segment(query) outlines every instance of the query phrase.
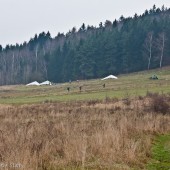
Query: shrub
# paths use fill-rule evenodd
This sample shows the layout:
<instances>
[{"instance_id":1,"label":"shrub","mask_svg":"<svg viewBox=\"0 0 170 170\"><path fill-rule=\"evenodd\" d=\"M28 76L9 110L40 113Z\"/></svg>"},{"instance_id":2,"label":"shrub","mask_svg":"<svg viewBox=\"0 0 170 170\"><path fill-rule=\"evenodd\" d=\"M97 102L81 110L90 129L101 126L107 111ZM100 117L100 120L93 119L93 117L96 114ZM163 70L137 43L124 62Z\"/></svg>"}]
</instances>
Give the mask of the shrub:
<instances>
[{"instance_id":1,"label":"shrub","mask_svg":"<svg viewBox=\"0 0 170 170\"><path fill-rule=\"evenodd\" d=\"M111 98L106 96L105 99L105 103L114 103L118 102L118 98L114 97L116 98Z\"/></svg>"},{"instance_id":2,"label":"shrub","mask_svg":"<svg viewBox=\"0 0 170 170\"><path fill-rule=\"evenodd\" d=\"M124 98L126 99L123 99L123 103L128 106L130 106L131 102L132 101L128 98Z\"/></svg>"},{"instance_id":3,"label":"shrub","mask_svg":"<svg viewBox=\"0 0 170 170\"><path fill-rule=\"evenodd\" d=\"M147 91L146 96L147 97L153 98L159 96L159 94L158 93L154 93Z\"/></svg>"},{"instance_id":4,"label":"shrub","mask_svg":"<svg viewBox=\"0 0 170 170\"><path fill-rule=\"evenodd\" d=\"M166 100L166 96L162 95L153 95L151 99L151 109L156 112L159 112L164 114L168 113L168 112L170 108L170 107L167 101Z\"/></svg>"},{"instance_id":5,"label":"shrub","mask_svg":"<svg viewBox=\"0 0 170 170\"><path fill-rule=\"evenodd\" d=\"M144 97L139 95L138 98L139 100L143 100L144 98Z\"/></svg>"},{"instance_id":6,"label":"shrub","mask_svg":"<svg viewBox=\"0 0 170 170\"><path fill-rule=\"evenodd\" d=\"M90 106L94 106L96 104L102 102L99 100L89 100L88 102L87 100L87 105Z\"/></svg>"}]
</instances>

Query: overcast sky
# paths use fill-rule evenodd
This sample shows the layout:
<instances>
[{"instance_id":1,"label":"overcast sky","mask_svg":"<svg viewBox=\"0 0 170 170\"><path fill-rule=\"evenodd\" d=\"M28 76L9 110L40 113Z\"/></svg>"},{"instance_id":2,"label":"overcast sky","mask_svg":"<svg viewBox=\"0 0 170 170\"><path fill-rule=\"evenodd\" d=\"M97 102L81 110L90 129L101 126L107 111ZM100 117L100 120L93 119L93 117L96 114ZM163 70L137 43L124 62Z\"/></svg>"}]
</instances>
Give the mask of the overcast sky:
<instances>
[{"instance_id":1,"label":"overcast sky","mask_svg":"<svg viewBox=\"0 0 170 170\"><path fill-rule=\"evenodd\" d=\"M126 17L132 16L136 13L141 15L146 9L150 9L155 3L157 7L161 7L163 4L170 9L170 0L107 0L0 0L0 44L4 46L4 48L6 44L12 44L21 43L27 41L37 33L38 34L43 31L50 31L52 37L56 36L58 32L65 33L74 26L78 29L84 22L87 25L99 26L97 25L101 22L103 22L106 20L111 20L118 19L122 15Z\"/></svg>"}]
</instances>

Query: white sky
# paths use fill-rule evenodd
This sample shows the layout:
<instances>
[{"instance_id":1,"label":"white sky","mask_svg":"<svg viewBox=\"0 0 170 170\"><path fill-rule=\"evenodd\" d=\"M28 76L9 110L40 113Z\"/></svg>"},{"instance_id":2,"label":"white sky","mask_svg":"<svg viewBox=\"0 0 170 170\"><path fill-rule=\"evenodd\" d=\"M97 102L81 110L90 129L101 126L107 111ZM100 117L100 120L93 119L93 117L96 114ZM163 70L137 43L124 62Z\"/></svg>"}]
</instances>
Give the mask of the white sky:
<instances>
[{"instance_id":1,"label":"white sky","mask_svg":"<svg viewBox=\"0 0 170 170\"><path fill-rule=\"evenodd\" d=\"M58 32L65 33L74 26L78 29L84 23L88 25L98 26L100 22L105 22L105 20L111 20L118 19L122 15L126 17L132 16L136 13L141 15L146 9L150 9L155 3L157 7L161 7L163 4L170 9L170 0L117 0L55 0L0 0L0 44L4 46L4 48L6 44L11 44L22 43L25 41L27 41L37 33L38 34L43 31L50 31L52 37L56 36Z\"/></svg>"}]
</instances>

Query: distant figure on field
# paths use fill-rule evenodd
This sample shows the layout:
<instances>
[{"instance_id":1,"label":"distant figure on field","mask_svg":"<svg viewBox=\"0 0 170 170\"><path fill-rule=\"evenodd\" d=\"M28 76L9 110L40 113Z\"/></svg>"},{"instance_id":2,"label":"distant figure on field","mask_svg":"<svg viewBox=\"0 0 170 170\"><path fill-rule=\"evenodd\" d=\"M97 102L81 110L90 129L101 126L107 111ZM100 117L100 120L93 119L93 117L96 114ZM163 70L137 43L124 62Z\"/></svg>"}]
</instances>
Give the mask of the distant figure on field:
<instances>
[{"instance_id":1,"label":"distant figure on field","mask_svg":"<svg viewBox=\"0 0 170 170\"><path fill-rule=\"evenodd\" d=\"M72 82L70 79L69 81L70 85Z\"/></svg>"},{"instance_id":2,"label":"distant figure on field","mask_svg":"<svg viewBox=\"0 0 170 170\"><path fill-rule=\"evenodd\" d=\"M103 84L103 88L105 88L105 84Z\"/></svg>"},{"instance_id":3,"label":"distant figure on field","mask_svg":"<svg viewBox=\"0 0 170 170\"><path fill-rule=\"evenodd\" d=\"M79 89L81 93L82 87L83 86L79 86Z\"/></svg>"},{"instance_id":4,"label":"distant figure on field","mask_svg":"<svg viewBox=\"0 0 170 170\"><path fill-rule=\"evenodd\" d=\"M70 91L70 87L67 87L67 91L69 92Z\"/></svg>"}]
</instances>

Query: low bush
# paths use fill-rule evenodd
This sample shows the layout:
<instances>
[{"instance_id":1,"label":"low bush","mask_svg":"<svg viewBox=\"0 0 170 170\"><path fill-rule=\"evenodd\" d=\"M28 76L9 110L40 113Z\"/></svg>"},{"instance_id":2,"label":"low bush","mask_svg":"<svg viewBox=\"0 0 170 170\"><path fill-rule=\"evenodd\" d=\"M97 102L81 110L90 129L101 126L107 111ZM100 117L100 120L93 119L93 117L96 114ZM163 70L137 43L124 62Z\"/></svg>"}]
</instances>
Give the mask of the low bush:
<instances>
[{"instance_id":1,"label":"low bush","mask_svg":"<svg viewBox=\"0 0 170 170\"><path fill-rule=\"evenodd\" d=\"M152 110L155 112L159 112L164 114L169 113L170 113L170 105L168 103L167 99L165 95L161 95L155 94L156 95L152 95L151 100L151 105L150 105Z\"/></svg>"}]
</instances>

